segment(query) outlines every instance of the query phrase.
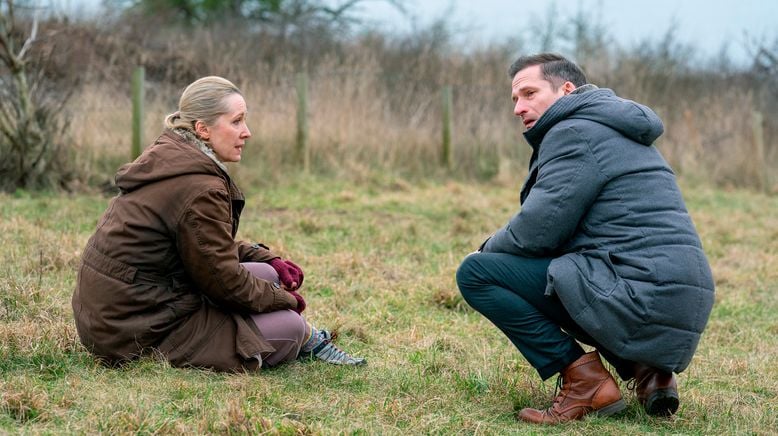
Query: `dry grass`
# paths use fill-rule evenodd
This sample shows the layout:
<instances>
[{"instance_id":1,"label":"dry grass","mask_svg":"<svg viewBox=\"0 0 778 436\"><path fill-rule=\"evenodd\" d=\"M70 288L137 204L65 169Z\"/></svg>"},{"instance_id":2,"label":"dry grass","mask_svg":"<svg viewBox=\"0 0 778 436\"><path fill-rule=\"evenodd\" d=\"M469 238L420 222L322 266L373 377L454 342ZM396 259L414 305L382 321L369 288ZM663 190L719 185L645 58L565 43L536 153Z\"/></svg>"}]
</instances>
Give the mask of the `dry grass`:
<instances>
[{"instance_id":1,"label":"dry grass","mask_svg":"<svg viewBox=\"0 0 778 436\"><path fill-rule=\"evenodd\" d=\"M77 342L69 305L78 256L107 199L90 195L68 197L16 195L0 197L0 270L6 279L0 285L0 433L156 433L381 434L471 433L486 434L533 433L539 429L515 422L512 414L521 407L546 405L553 393L553 383L541 383L532 369L494 327L460 301L453 276L460 259L515 211L516 186L427 182L415 183L374 173L357 183L295 175L294 180L272 186L244 166L240 174L249 198L240 233L244 239L261 240L300 263L306 270L307 317L316 324L337 329L341 346L369 358L367 368L340 368L317 363L297 363L253 375L224 375L203 371L174 369L152 358L116 370L98 366ZM717 286L717 299L709 325L691 367L679 377L682 406L677 416L668 420L649 419L627 392L628 410L616 418L587 420L542 432L573 434L771 434L778 425L778 324L774 315L778 309L778 200L761 194L688 185L684 192L712 264Z\"/></svg>"},{"instance_id":2,"label":"dry grass","mask_svg":"<svg viewBox=\"0 0 778 436\"><path fill-rule=\"evenodd\" d=\"M506 67L519 55L533 52L533 41L518 40L484 47L461 48L447 23L437 23L412 35L393 36L374 31L348 33L346 28L301 28L281 36L272 26L231 20L212 26L178 27L161 16L149 17L115 10L98 20L73 21L51 18L41 23L41 37L31 50L30 74L43 74L54 98L63 90L75 90L65 113L73 120L68 141L75 153L75 174L61 174L64 181L75 177L86 186L109 185L116 167L130 158L130 73L141 63L147 71L144 142L149 143L160 133L163 117L176 109L178 96L187 84L198 77L215 74L229 78L244 89L251 113L249 123L255 135L245 153L253 162L252 169L278 180L300 167L294 150L297 104L295 85L297 74L306 71L309 78L309 146L314 174L361 180L375 170L394 173L409 179L453 175L460 180L512 181L525 169L528 150L521 136L521 125L512 116ZM575 55L593 83L654 108L665 122L666 132L657 144L673 167L687 179L727 187L747 187L770 193L778 193L778 124L772 114L777 111L776 79L764 62L772 50L765 45L765 59L756 58L753 67L733 68L723 56L718 64L692 56L694 50L676 41L673 32L630 49L622 48L592 11L562 11L537 26L537 33L555 42L549 49ZM452 168L440 168L442 87L452 86ZM753 128L756 111L763 116L762 128Z\"/></svg>"},{"instance_id":3,"label":"dry grass","mask_svg":"<svg viewBox=\"0 0 778 436\"><path fill-rule=\"evenodd\" d=\"M509 81L501 71L509 61L494 54L483 60L482 75L474 65L478 54L464 60L454 54L442 60L438 72L422 62L405 72L392 70L370 50L356 46L343 58L326 58L309 71L308 133L313 172L352 180L367 177L374 170L394 172L410 179L452 174L459 178L487 180L512 180L525 169L529 151L521 135L522 128L511 112ZM627 81L628 70L610 69L607 75L590 79L600 86L614 85L618 94L651 106L664 120L666 132L656 144L676 171L688 179L726 187L750 187L773 193L778 192L778 151L771 121L765 121L761 149L757 147L752 120L764 96L742 85L699 87L683 92L683 83L637 74ZM297 103L296 78L301 69L285 63L271 65L259 64L246 70L227 69L234 74L228 77L244 89L250 112L249 125L254 135L245 153L255 170L280 178L300 167L295 148ZM74 120L72 132L80 160L79 166L92 184L111 180L115 166L129 159L131 102L126 84L98 81L82 87L69 107ZM186 83L147 83L144 142L149 143L160 133L164 116L176 109L177 99ZM444 84L453 85L452 130L453 169L441 169L441 89ZM416 74L434 78L425 83ZM657 81L669 89L655 89ZM224 74L216 69L206 74Z\"/></svg>"}]
</instances>

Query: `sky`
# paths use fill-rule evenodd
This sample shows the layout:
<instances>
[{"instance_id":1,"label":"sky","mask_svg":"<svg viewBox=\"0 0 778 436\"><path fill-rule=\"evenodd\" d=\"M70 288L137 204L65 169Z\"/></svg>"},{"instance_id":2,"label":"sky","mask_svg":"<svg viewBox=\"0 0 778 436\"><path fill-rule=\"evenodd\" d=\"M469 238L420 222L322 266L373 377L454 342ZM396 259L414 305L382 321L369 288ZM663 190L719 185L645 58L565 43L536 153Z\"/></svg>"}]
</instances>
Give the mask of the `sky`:
<instances>
[{"instance_id":1,"label":"sky","mask_svg":"<svg viewBox=\"0 0 778 436\"><path fill-rule=\"evenodd\" d=\"M440 19L445 19L457 35L458 43L482 45L511 38L532 41L531 29L532 23L544 23L552 3L562 19L573 17L580 8L585 8L586 16L596 17L619 46L629 48L645 40L657 40L666 35L669 29L673 28L675 39L694 48L696 56L711 58L716 56L725 44L728 56L739 65L750 60L755 41L769 44L778 43L778 0L520 0L393 0L405 6L406 11L404 15L391 6L392 0L362 0L358 7L361 16L387 31L410 32L415 28L423 28ZM59 3L68 7L101 5L101 0L39 0ZM330 4L342 4L348 0L321 0Z\"/></svg>"},{"instance_id":2,"label":"sky","mask_svg":"<svg viewBox=\"0 0 778 436\"><path fill-rule=\"evenodd\" d=\"M544 23L552 2L561 17L571 18L582 6L590 17L598 17L610 36L622 47L629 48L641 41L662 38L672 26L677 41L695 47L697 55L704 57L715 57L726 43L728 55L737 63L750 59L748 51L749 41L760 41L772 44L778 40L778 0L560 0L552 1L534 0L402 0L408 12L405 17L383 0L368 0L363 7L369 17L384 29L403 32L411 31L414 24L421 27L441 18L447 19L459 33L464 41L481 44L517 37L527 41L531 37L530 30L533 22Z\"/></svg>"}]
</instances>

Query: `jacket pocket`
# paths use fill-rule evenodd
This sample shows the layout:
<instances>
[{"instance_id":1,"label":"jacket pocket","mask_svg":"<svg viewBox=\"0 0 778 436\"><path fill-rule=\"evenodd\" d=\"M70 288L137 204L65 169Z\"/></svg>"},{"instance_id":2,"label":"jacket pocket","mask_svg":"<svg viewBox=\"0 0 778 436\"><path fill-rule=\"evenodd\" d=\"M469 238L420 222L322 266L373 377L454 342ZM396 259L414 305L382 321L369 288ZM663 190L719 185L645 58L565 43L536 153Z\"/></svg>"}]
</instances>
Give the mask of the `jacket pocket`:
<instances>
[{"instance_id":1,"label":"jacket pocket","mask_svg":"<svg viewBox=\"0 0 778 436\"><path fill-rule=\"evenodd\" d=\"M82 258L82 262L96 271L111 278L116 279L128 284L132 284L138 271L136 267L131 266L110 257L102 253L89 243L85 249Z\"/></svg>"},{"instance_id":2,"label":"jacket pocket","mask_svg":"<svg viewBox=\"0 0 778 436\"><path fill-rule=\"evenodd\" d=\"M610 253L606 251L586 251L580 256L577 265L584 279L592 290L603 296L610 296L619 285L621 281L614 268L611 258Z\"/></svg>"}]
</instances>

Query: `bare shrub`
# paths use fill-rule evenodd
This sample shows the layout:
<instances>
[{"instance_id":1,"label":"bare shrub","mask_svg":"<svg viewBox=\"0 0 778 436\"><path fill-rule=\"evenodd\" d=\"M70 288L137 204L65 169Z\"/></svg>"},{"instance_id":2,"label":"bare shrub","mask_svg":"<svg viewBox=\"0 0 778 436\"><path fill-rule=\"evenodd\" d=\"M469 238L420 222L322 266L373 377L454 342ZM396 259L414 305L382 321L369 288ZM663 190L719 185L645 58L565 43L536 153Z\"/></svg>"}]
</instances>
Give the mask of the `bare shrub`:
<instances>
[{"instance_id":1,"label":"bare shrub","mask_svg":"<svg viewBox=\"0 0 778 436\"><path fill-rule=\"evenodd\" d=\"M409 177L448 176L488 179L521 183L529 150L522 137L522 128L511 113L510 82L505 70L517 55L534 51L531 42L514 41L473 49L458 48L446 23L441 21L410 35L391 36L374 31L345 33L327 26L314 29L292 26L282 31L277 27L231 19L187 28L165 25L161 18L123 14L120 19L101 25L79 24L80 30L70 32L91 48L82 73L91 79L67 108L74 119L73 135L80 146L77 167L88 173L88 179L100 183L110 180L116 167L129 158L130 107L129 76L135 65L147 67L145 137L147 143L160 133L162 116L174 110L180 91L195 78L209 74L223 75L244 89L250 109L250 126L254 135L245 154L244 164L233 171L247 183L259 183L266 177L283 178L300 167L294 151L297 104L295 84L298 73L309 75L308 121L312 171L363 181L378 169ZM658 41L647 40L634 47L619 47L598 19L579 11L575 16L554 15L538 33L543 49L559 51L582 64L591 82L654 108L665 123L666 133L656 144L679 175L717 184L761 188L760 175L778 168L775 117L765 116L775 112L776 92L772 44L763 44L753 69L733 67L724 57L718 65L695 58L693 49L678 42L672 25ZM439 166L441 135L441 87L452 86L452 168ZM757 112L764 114L762 158L755 156L754 130L750 121ZM51 77L67 77L70 73L63 69ZM52 60L49 66L65 65Z\"/></svg>"},{"instance_id":2,"label":"bare shrub","mask_svg":"<svg viewBox=\"0 0 778 436\"><path fill-rule=\"evenodd\" d=\"M24 15L28 10L17 11L16 6L12 0L0 1L0 87L0 157L0 189L6 190L64 187L74 178L64 140L68 124L60 114L73 89L56 87L45 76L43 70L32 68L29 55L38 35L38 18L27 19L17 16L18 11Z\"/></svg>"}]
</instances>

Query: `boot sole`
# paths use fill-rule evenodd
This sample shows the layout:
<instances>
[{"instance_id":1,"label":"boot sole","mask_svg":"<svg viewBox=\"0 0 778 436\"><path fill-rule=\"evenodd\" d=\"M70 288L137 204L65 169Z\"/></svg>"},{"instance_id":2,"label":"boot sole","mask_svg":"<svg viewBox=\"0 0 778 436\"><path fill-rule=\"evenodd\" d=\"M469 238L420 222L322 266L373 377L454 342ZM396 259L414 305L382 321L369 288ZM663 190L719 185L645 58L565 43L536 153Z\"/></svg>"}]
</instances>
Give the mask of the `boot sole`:
<instances>
[{"instance_id":1,"label":"boot sole","mask_svg":"<svg viewBox=\"0 0 778 436\"><path fill-rule=\"evenodd\" d=\"M592 412L598 416L605 417L613 415L622 411L626 408L625 400L621 399L617 401Z\"/></svg>"},{"instance_id":2,"label":"boot sole","mask_svg":"<svg viewBox=\"0 0 778 436\"><path fill-rule=\"evenodd\" d=\"M652 416L660 416L664 417L673 415L677 410L679 406L679 398L676 390L672 389L659 389L651 394L647 399L644 406L646 413Z\"/></svg>"}]
</instances>

